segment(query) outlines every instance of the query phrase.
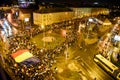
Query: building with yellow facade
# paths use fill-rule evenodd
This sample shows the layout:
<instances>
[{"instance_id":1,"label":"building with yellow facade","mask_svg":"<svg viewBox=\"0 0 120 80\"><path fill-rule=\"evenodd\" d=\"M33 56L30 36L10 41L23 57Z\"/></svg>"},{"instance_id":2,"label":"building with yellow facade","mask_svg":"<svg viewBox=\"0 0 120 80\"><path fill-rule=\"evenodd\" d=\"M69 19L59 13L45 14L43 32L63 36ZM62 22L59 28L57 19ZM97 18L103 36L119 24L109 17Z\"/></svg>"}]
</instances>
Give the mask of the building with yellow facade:
<instances>
[{"instance_id":1,"label":"building with yellow facade","mask_svg":"<svg viewBox=\"0 0 120 80\"><path fill-rule=\"evenodd\" d=\"M105 8L70 8L73 10L74 14L74 18L80 18L88 16L93 16L97 15L102 14L106 15L109 14L109 9Z\"/></svg>"},{"instance_id":2,"label":"building with yellow facade","mask_svg":"<svg viewBox=\"0 0 120 80\"><path fill-rule=\"evenodd\" d=\"M72 19L74 15L72 10L67 8L44 8L38 11L34 12L33 13L33 23L40 26L49 25L51 24L60 22L70 20Z\"/></svg>"}]
</instances>

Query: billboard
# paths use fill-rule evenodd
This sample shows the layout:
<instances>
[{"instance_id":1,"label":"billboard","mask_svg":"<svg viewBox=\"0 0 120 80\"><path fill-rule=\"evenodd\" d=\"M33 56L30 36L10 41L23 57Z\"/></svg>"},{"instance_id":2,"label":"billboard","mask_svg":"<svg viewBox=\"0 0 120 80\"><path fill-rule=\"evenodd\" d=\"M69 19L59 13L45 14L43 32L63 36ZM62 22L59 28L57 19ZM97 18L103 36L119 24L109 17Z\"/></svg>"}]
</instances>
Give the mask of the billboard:
<instances>
[{"instance_id":1,"label":"billboard","mask_svg":"<svg viewBox=\"0 0 120 80\"><path fill-rule=\"evenodd\" d=\"M18 4L20 8L27 8L31 5L29 4L35 4L35 0L18 0Z\"/></svg>"},{"instance_id":2,"label":"billboard","mask_svg":"<svg viewBox=\"0 0 120 80\"><path fill-rule=\"evenodd\" d=\"M114 40L119 41L120 41L120 36L119 35L115 35Z\"/></svg>"}]
</instances>

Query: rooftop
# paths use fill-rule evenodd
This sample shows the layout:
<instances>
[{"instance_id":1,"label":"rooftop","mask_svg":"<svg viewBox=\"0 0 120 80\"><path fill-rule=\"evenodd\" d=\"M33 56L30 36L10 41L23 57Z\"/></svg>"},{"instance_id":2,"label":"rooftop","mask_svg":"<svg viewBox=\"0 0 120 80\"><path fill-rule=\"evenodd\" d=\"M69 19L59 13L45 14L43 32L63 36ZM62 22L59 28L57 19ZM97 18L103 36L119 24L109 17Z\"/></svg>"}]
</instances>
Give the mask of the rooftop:
<instances>
[{"instance_id":1,"label":"rooftop","mask_svg":"<svg viewBox=\"0 0 120 80\"><path fill-rule=\"evenodd\" d=\"M48 13L61 12L67 12L67 11L71 12L72 10L68 8L42 8L42 9L35 11L38 13Z\"/></svg>"}]
</instances>

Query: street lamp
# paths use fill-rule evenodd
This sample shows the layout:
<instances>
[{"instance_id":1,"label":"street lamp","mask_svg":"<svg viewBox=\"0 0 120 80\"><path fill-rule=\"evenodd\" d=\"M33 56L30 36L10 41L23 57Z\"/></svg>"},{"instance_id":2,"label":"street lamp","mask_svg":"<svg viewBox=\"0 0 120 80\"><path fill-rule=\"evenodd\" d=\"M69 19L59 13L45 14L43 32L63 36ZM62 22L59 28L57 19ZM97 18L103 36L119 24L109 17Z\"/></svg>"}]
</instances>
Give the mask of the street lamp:
<instances>
[{"instance_id":1,"label":"street lamp","mask_svg":"<svg viewBox=\"0 0 120 80\"><path fill-rule=\"evenodd\" d=\"M45 37L45 26L43 25L41 25L41 27L43 31L43 38ZM45 49L45 41L43 40L43 46Z\"/></svg>"},{"instance_id":2,"label":"street lamp","mask_svg":"<svg viewBox=\"0 0 120 80\"><path fill-rule=\"evenodd\" d=\"M108 33L107 36L110 37L111 35L112 34Z\"/></svg>"},{"instance_id":3,"label":"street lamp","mask_svg":"<svg viewBox=\"0 0 120 80\"><path fill-rule=\"evenodd\" d=\"M41 28L44 29L45 28L44 25L41 25Z\"/></svg>"},{"instance_id":4,"label":"street lamp","mask_svg":"<svg viewBox=\"0 0 120 80\"><path fill-rule=\"evenodd\" d=\"M22 23L22 27L24 30L24 15L22 13L21 17Z\"/></svg>"},{"instance_id":5,"label":"street lamp","mask_svg":"<svg viewBox=\"0 0 120 80\"><path fill-rule=\"evenodd\" d=\"M67 61L69 53L68 52L68 44L65 44L66 49L65 54L65 58ZM67 41L66 37L67 39L67 31L66 30L62 30L62 34L65 38Z\"/></svg>"}]
</instances>

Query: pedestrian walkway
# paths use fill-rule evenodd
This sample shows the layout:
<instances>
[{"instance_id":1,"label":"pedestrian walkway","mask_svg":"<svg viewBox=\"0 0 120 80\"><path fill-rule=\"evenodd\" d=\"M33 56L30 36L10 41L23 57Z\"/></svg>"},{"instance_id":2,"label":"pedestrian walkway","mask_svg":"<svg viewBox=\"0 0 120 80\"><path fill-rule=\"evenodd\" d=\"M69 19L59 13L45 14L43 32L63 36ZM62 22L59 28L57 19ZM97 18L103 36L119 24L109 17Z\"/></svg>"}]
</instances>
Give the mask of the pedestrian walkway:
<instances>
[{"instance_id":1,"label":"pedestrian walkway","mask_svg":"<svg viewBox=\"0 0 120 80\"><path fill-rule=\"evenodd\" d=\"M93 39L86 38L85 41L85 45L93 44L97 42L98 40L98 38L91 38Z\"/></svg>"},{"instance_id":2,"label":"pedestrian walkway","mask_svg":"<svg viewBox=\"0 0 120 80\"><path fill-rule=\"evenodd\" d=\"M111 26L101 26L99 29L100 32L103 33L111 28L109 27Z\"/></svg>"}]
</instances>

